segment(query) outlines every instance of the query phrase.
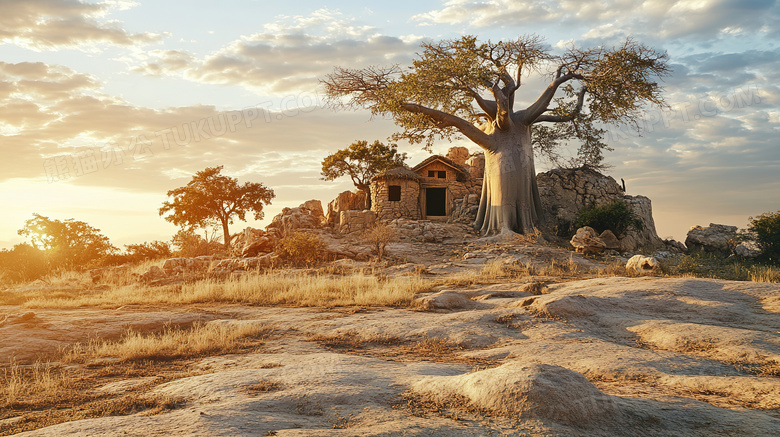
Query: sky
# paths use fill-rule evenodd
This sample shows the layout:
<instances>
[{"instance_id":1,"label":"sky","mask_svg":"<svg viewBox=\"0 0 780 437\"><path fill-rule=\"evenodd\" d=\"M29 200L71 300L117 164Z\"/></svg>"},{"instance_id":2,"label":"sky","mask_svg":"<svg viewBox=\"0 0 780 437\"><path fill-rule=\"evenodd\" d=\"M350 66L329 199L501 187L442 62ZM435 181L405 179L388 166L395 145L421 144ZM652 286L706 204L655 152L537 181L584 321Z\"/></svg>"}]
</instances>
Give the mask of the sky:
<instances>
[{"instance_id":1,"label":"sky","mask_svg":"<svg viewBox=\"0 0 780 437\"><path fill-rule=\"evenodd\" d=\"M615 151L607 153L608 174L627 183L627 193L651 198L658 235L683 240L690 226L717 223L746 227L749 217L780 208L780 4L767 0L606 0L599 2L527 0L381 2L301 0L294 2L248 1L0 0L0 249L25 241L16 233L34 213L58 220L77 219L99 229L116 246L170 238L178 229L157 214L169 190L185 185L198 170L223 165L223 173L244 182L261 182L277 194L263 221L236 222L230 231L263 226L284 207L294 207L312 198L326 204L340 192L354 188L348 179L327 182L320 179L321 159L357 140L386 140L397 129L390 119L372 118L367 112L336 112L325 106L320 82L335 66L357 68L375 65L411 64L422 42L476 35L483 40L510 40L526 34L539 34L553 53L571 47L616 46L629 37L668 54L673 73L663 81L668 108L646 107L638 130L610 127L605 140ZM551 77L543 76L525 80L516 109L531 103ZM430 155L418 146L399 143L413 165ZM464 140L435 144L435 154L454 146L478 147Z\"/></svg>"}]
</instances>

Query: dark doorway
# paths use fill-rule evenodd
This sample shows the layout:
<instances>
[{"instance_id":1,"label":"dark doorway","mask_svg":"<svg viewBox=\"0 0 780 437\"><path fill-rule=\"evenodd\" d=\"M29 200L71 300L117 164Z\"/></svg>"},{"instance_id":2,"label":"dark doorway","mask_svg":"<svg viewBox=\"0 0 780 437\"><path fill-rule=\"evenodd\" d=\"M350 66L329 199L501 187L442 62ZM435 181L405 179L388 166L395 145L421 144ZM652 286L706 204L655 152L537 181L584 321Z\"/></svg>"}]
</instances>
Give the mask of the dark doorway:
<instances>
[{"instance_id":1,"label":"dark doorway","mask_svg":"<svg viewBox=\"0 0 780 437\"><path fill-rule=\"evenodd\" d=\"M446 188L426 188L426 216L446 216Z\"/></svg>"}]
</instances>

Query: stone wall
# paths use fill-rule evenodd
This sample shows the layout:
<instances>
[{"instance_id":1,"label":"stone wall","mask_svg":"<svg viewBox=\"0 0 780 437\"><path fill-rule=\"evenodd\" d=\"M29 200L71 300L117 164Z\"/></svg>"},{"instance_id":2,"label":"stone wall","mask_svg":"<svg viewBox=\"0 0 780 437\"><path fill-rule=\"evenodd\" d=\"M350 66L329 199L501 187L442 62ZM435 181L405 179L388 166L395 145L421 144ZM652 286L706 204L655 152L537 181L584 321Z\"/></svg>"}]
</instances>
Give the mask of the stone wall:
<instances>
[{"instance_id":1,"label":"stone wall","mask_svg":"<svg viewBox=\"0 0 780 437\"><path fill-rule=\"evenodd\" d=\"M360 232L372 227L376 221L376 215L373 211L367 210L360 211L354 210L350 210L348 211L341 211L338 231L343 234L348 234Z\"/></svg>"},{"instance_id":2,"label":"stone wall","mask_svg":"<svg viewBox=\"0 0 780 437\"><path fill-rule=\"evenodd\" d=\"M459 197L454 197L452 209L450 217L450 222L467 224L471 225L475 221L478 209L482 187L482 180L474 180L472 179L463 184L465 191L461 191L457 194L463 194Z\"/></svg>"},{"instance_id":3,"label":"stone wall","mask_svg":"<svg viewBox=\"0 0 780 437\"><path fill-rule=\"evenodd\" d=\"M421 218L420 203L420 186L419 182L411 179L391 178L375 180L371 183L371 193L372 209L376 214L378 219L384 221L393 220L399 218L417 219ZM401 187L401 201L389 201L389 186L396 185Z\"/></svg>"}]
</instances>

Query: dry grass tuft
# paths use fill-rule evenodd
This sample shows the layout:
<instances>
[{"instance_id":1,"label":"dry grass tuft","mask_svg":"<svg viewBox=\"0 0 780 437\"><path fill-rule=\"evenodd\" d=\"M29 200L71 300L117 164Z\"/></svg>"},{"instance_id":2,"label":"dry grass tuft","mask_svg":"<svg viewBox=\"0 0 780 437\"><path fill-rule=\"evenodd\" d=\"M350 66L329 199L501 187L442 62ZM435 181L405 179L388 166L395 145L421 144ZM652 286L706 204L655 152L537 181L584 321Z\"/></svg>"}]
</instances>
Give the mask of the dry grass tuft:
<instances>
[{"instance_id":1,"label":"dry grass tuft","mask_svg":"<svg viewBox=\"0 0 780 437\"><path fill-rule=\"evenodd\" d=\"M276 391L279 391L283 389L283 385L277 382L265 380L259 380L258 383L253 385L246 388L246 392L254 394L265 393Z\"/></svg>"},{"instance_id":2,"label":"dry grass tuft","mask_svg":"<svg viewBox=\"0 0 780 437\"><path fill-rule=\"evenodd\" d=\"M72 362L83 360L88 357L114 357L123 361L142 360L169 360L178 358L227 353L238 350L253 343L247 339L267 339L273 331L273 327L261 324L236 324L196 323L191 329L173 328L168 327L161 333L145 335L134 331L128 331L119 342L101 341L93 341L87 344L74 345L63 360Z\"/></svg>"},{"instance_id":3,"label":"dry grass tuft","mask_svg":"<svg viewBox=\"0 0 780 437\"><path fill-rule=\"evenodd\" d=\"M382 335L374 335L368 336L349 332L339 333L340 334L330 335L317 334L308 337L307 340L315 342L324 347L329 349L352 350L363 349L369 346L390 346L402 344L404 341L397 337Z\"/></svg>"},{"instance_id":4,"label":"dry grass tuft","mask_svg":"<svg viewBox=\"0 0 780 437\"><path fill-rule=\"evenodd\" d=\"M460 345L453 344L445 339L439 338L431 338L425 335L423 339L415 343L407 348L407 352L422 358L436 359L440 360L445 357L451 356L457 352L463 349Z\"/></svg>"},{"instance_id":5,"label":"dry grass tuft","mask_svg":"<svg viewBox=\"0 0 780 437\"><path fill-rule=\"evenodd\" d=\"M458 394L454 394L446 399L441 399L429 393L419 393L409 390L401 394L402 403L397 404L393 407L406 409L409 413L415 416L424 418L435 417L444 417L453 420L461 421L466 420L480 420L492 416L492 412L474 407L468 398Z\"/></svg>"},{"instance_id":6,"label":"dry grass tuft","mask_svg":"<svg viewBox=\"0 0 780 437\"><path fill-rule=\"evenodd\" d=\"M0 379L0 405L4 408L13 408L23 404L37 393L45 393L54 398L59 397L71 389L70 381L64 377L61 370L50 365L38 362L31 366L20 366L14 363L3 369Z\"/></svg>"},{"instance_id":7,"label":"dry grass tuft","mask_svg":"<svg viewBox=\"0 0 780 437\"><path fill-rule=\"evenodd\" d=\"M540 295L544 294L547 290L547 286L545 282L541 282L537 281L538 282L533 282L527 285L523 289L523 291L530 293L534 295Z\"/></svg>"}]
</instances>

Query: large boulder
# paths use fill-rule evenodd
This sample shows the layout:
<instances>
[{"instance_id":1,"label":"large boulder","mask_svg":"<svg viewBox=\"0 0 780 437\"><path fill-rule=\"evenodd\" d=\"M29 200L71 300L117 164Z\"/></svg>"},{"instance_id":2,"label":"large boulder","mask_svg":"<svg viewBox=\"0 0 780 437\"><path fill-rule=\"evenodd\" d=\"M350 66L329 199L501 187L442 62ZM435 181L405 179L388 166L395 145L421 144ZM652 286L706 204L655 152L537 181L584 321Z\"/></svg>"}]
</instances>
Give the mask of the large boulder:
<instances>
[{"instance_id":1,"label":"large boulder","mask_svg":"<svg viewBox=\"0 0 780 437\"><path fill-rule=\"evenodd\" d=\"M247 227L233 239L231 244L234 255L242 257L254 257L260 254L273 252L276 242L274 235L263 230Z\"/></svg>"},{"instance_id":2,"label":"large boulder","mask_svg":"<svg viewBox=\"0 0 780 437\"><path fill-rule=\"evenodd\" d=\"M554 225L574 222L579 211L590 206L601 207L622 199L623 195L622 187L612 178L591 169L583 168L581 169L556 169L543 173L538 174L536 178L542 203L543 216L545 225Z\"/></svg>"},{"instance_id":3,"label":"large boulder","mask_svg":"<svg viewBox=\"0 0 780 437\"><path fill-rule=\"evenodd\" d=\"M318 200L310 200L295 208L284 208L281 213L275 216L272 221L266 228L267 232L279 238L286 236L297 230L304 229L318 229L323 226L325 219L320 201Z\"/></svg>"},{"instance_id":4,"label":"large boulder","mask_svg":"<svg viewBox=\"0 0 780 437\"><path fill-rule=\"evenodd\" d=\"M473 302L463 294L452 290L442 290L442 291L423 297L416 299L416 303L421 310L429 310L444 309L448 310L453 309L458 309L466 307Z\"/></svg>"},{"instance_id":5,"label":"large boulder","mask_svg":"<svg viewBox=\"0 0 780 437\"><path fill-rule=\"evenodd\" d=\"M470 154L468 148L464 147L457 147L450 147L445 157L453 162L458 165L463 166L469 158Z\"/></svg>"},{"instance_id":6,"label":"large boulder","mask_svg":"<svg viewBox=\"0 0 780 437\"><path fill-rule=\"evenodd\" d=\"M730 253L730 243L737 235L737 227L727 225L710 223L709 227L695 226L690 228L685 241L685 245L690 249L697 249L712 252L718 252L728 254Z\"/></svg>"},{"instance_id":7,"label":"large boulder","mask_svg":"<svg viewBox=\"0 0 780 437\"><path fill-rule=\"evenodd\" d=\"M640 255L635 255L627 261L626 268L628 270L630 270L640 274L645 274L652 273L655 268L660 267L659 261L655 257L651 257Z\"/></svg>"},{"instance_id":8,"label":"large boulder","mask_svg":"<svg viewBox=\"0 0 780 437\"><path fill-rule=\"evenodd\" d=\"M744 241L746 242L741 242L735 247L734 252L737 255L744 258L755 258L759 256L762 252L756 243L749 241Z\"/></svg>"},{"instance_id":9,"label":"large boulder","mask_svg":"<svg viewBox=\"0 0 780 437\"><path fill-rule=\"evenodd\" d=\"M525 362L509 362L498 367L454 376L429 376L411 385L412 391L436 403L447 404L462 398L467 404L462 407L480 410L515 419L532 418L546 422L550 421L579 428L598 427L615 421L621 414L619 407L612 397L600 391L581 374L560 366Z\"/></svg>"},{"instance_id":10,"label":"large boulder","mask_svg":"<svg viewBox=\"0 0 780 437\"><path fill-rule=\"evenodd\" d=\"M621 249L621 242L615 235L611 230L604 230L598 237L605 243L606 249L618 250Z\"/></svg>"},{"instance_id":11,"label":"large boulder","mask_svg":"<svg viewBox=\"0 0 780 437\"><path fill-rule=\"evenodd\" d=\"M329 226L339 226L340 214L343 211L349 211L356 210L361 211L367 209L367 197L365 192L359 191L354 192L350 191L345 191L340 194L328 204L327 219L326 221Z\"/></svg>"},{"instance_id":12,"label":"large boulder","mask_svg":"<svg viewBox=\"0 0 780 437\"><path fill-rule=\"evenodd\" d=\"M592 227L584 226L586 227L579 228L576 233L571 239L570 244L574 247L576 252L585 254L594 253L599 253L607 247L606 243L600 238L598 233Z\"/></svg>"}]
</instances>

